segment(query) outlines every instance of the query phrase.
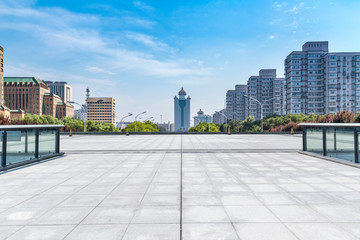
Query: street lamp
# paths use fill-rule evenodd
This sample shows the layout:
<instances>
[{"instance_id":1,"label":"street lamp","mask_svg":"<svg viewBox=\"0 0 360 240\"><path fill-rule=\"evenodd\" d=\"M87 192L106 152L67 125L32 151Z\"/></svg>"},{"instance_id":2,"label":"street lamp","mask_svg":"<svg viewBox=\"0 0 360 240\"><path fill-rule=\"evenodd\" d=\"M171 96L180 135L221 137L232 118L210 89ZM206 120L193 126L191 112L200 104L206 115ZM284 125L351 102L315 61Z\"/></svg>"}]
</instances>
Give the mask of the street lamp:
<instances>
[{"instance_id":1,"label":"street lamp","mask_svg":"<svg viewBox=\"0 0 360 240\"><path fill-rule=\"evenodd\" d=\"M226 127L225 134L227 131L227 116L224 114L218 111L215 111L215 112L224 116L226 120Z\"/></svg>"},{"instance_id":2,"label":"street lamp","mask_svg":"<svg viewBox=\"0 0 360 240\"><path fill-rule=\"evenodd\" d=\"M137 120L138 116L139 116L146 113L146 111L145 111L141 113L140 113L135 116L135 132L137 132Z\"/></svg>"},{"instance_id":3,"label":"street lamp","mask_svg":"<svg viewBox=\"0 0 360 240\"><path fill-rule=\"evenodd\" d=\"M68 103L73 104L79 105L80 106L82 110L84 109L84 106L74 101L68 101ZM86 128L86 121L85 117L82 117L83 121L83 132L85 132ZM84 111L82 111L82 112L86 112Z\"/></svg>"},{"instance_id":4,"label":"street lamp","mask_svg":"<svg viewBox=\"0 0 360 240\"><path fill-rule=\"evenodd\" d=\"M120 132L122 129L122 123L124 119L128 117L133 115L133 114L129 112L128 115L127 115L122 118L121 117L120 124Z\"/></svg>"},{"instance_id":5,"label":"street lamp","mask_svg":"<svg viewBox=\"0 0 360 240\"><path fill-rule=\"evenodd\" d=\"M270 101L277 98L279 97L274 97L270 99L265 100L262 102L261 102L255 98L252 97L247 95L244 95L244 97L247 97L255 101L260 105L261 123L261 132L263 132L263 106L264 102Z\"/></svg>"},{"instance_id":6,"label":"street lamp","mask_svg":"<svg viewBox=\"0 0 360 240\"><path fill-rule=\"evenodd\" d=\"M145 122L149 120L152 120L153 118L154 117L150 117L146 119L143 121Z\"/></svg>"}]
</instances>

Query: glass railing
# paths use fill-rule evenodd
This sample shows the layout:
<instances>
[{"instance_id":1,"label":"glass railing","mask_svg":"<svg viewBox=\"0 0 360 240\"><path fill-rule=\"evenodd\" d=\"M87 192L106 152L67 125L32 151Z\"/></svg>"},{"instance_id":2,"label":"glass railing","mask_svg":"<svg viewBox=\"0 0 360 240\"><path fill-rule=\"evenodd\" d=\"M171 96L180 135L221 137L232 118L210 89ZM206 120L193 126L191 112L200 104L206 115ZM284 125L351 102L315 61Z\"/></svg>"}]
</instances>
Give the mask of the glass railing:
<instances>
[{"instance_id":1,"label":"glass railing","mask_svg":"<svg viewBox=\"0 0 360 240\"><path fill-rule=\"evenodd\" d=\"M0 159L1 165L0 170L4 170L26 164L61 155L60 150L60 128L64 127L60 125L5 125L0 127Z\"/></svg>"},{"instance_id":2,"label":"glass railing","mask_svg":"<svg viewBox=\"0 0 360 240\"><path fill-rule=\"evenodd\" d=\"M360 123L303 123L298 125L303 126L303 151L322 155L338 159L352 162L359 163L359 139Z\"/></svg>"}]
</instances>

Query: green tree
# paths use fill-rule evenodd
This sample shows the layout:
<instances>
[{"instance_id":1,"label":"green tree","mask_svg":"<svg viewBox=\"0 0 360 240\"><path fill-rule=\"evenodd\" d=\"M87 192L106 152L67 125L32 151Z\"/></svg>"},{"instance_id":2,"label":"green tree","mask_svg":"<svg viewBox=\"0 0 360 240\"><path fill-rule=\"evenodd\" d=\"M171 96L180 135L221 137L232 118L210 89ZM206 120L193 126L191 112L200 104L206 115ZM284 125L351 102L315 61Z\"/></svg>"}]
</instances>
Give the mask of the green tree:
<instances>
[{"instance_id":1,"label":"green tree","mask_svg":"<svg viewBox=\"0 0 360 240\"><path fill-rule=\"evenodd\" d=\"M191 127L189 130L189 132L209 132L209 123L205 122L200 122L200 123L195 126L196 127ZM218 126L216 124L210 123L210 132L220 132L220 130Z\"/></svg>"}]
</instances>

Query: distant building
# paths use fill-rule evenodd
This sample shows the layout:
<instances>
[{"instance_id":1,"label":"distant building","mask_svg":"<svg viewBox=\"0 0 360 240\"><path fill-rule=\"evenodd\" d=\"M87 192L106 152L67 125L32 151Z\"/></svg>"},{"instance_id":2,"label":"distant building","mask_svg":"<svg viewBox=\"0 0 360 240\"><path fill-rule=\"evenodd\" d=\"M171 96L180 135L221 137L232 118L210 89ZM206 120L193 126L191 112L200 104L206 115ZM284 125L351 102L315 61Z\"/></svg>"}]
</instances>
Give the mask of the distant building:
<instances>
[{"instance_id":1,"label":"distant building","mask_svg":"<svg viewBox=\"0 0 360 240\"><path fill-rule=\"evenodd\" d=\"M67 84L67 82L62 82L44 81L44 82L50 89L51 93L53 93L61 97L62 101L65 103L72 101L72 87Z\"/></svg>"},{"instance_id":2,"label":"distant building","mask_svg":"<svg viewBox=\"0 0 360 240\"><path fill-rule=\"evenodd\" d=\"M41 115L45 114L50 115L53 117L61 118L58 116L63 116L57 111L60 111L61 107L58 107L58 103L62 103L62 99L58 96L50 92L50 88L44 83L41 80L34 77L4 77L4 91L5 101L8 105L10 109L17 109L22 110L26 113ZM65 106L67 108L66 112L68 117L73 117L73 106L69 104Z\"/></svg>"},{"instance_id":3,"label":"distant building","mask_svg":"<svg viewBox=\"0 0 360 240\"><path fill-rule=\"evenodd\" d=\"M198 125L201 121L202 122L212 123L212 116L210 115L205 115L203 111L201 109L197 112L197 116L194 117L194 126Z\"/></svg>"},{"instance_id":4,"label":"distant building","mask_svg":"<svg viewBox=\"0 0 360 240\"><path fill-rule=\"evenodd\" d=\"M80 109L75 110L74 113L75 118L78 119L86 120L87 114L87 107L86 102L85 104L82 104ZM87 86L86 92L86 96L85 103L86 101L86 99L90 97L90 90Z\"/></svg>"},{"instance_id":5,"label":"distant building","mask_svg":"<svg viewBox=\"0 0 360 240\"><path fill-rule=\"evenodd\" d=\"M226 110L224 109L220 110L222 111L216 112L213 114L213 123L216 124L221 124L226 123L226 117L224 116L226 112Z\"/></svg>"},{"instance_id":6,"label":"distant building","mask_svg":"<svg viewBox=\"0 0 360 240\"><path fill-rule=\"evenodd\" d=\"M86 99L87 103L87 120L91 120L103 122L108 123L112 123L115 127L116 106L116 102L114 98L110 97L100 98L102 97L90 97Z\"/></svg>"},{"instance_id":7,"label":"distant building","mask_svg":"<svg viewBox=\"0 0 360 240\"><path fill-rule=\"evenodd\" d=\"M158 128L161 132L161 128L162 128L166 131L164 132L171 132L172 130L172 123L170 123L170 121L167 123L157 123L158 127Z\"/></svg>"},{"instance_id":8,"label":"distant building","mask_svg":"<svg viewBox=\"0 0 360 240\"><path fill-rule=\"evenodd\" d=\"M245 99L244 95L246 95L247 91L247 85L245 84L240 84L235 86L235 90L228 90L227 94L226 95L226 111L225 113L227 117L227 119L235 121L236 120L244 120L246 117Z\"/></svg>"},{"instance_id":9,"label":"distant building","mask_svg":"<svg viewBox=\"0 0 360 240\"><path fill-rule=\"evenodd\" d=\"M174 99L174 115L175 131L178 132L187 132L190 127L190 105L191 99L189 95L186 99L186 92L182 89L178 92L179 97L175 96Z\"/></svg>"},{"instance_id":10,"label":"distant building","mask_svg":"<svg viewBox=\"0 0 360 240\"><path fill-rule=\"evenodd\" d=\"M251 76L248 81L247 86L247 97L245 97L246 117L253 116L257 120L261 120L261 111L260 104L254 100L249 97L251 97L261 102L263 107L263 116L272 115L274 114L283 115L285 114L284 108L285 82L284 78L277 78L276 73L276 69L261 69L258 76Z\"/></svg>"},{"instance_id":11,"label":"distant building","mask_svg":"<svg viewBox=\"0 0 360 240\"><path fill-rule=\"evenodd\" d=\"M286 113L297 114L301 113L308 114L321 114L334 113L345 110L360 113L360 93L359 89L360 75L360 52L329 52L328 41L312 41L305 43L302 47L302 51L293 51L286 57L285 62L286 94Z\"/></svg>"}]
</instances>

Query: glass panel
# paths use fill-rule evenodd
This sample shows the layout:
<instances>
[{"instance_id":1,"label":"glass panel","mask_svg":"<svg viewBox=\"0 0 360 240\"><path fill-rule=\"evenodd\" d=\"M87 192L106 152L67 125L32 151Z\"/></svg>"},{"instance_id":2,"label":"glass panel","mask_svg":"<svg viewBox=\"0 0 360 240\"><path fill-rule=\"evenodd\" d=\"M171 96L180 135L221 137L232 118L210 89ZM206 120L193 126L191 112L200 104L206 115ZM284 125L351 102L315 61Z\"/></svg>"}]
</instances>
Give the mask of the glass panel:
<instances>
[{"instance_id":1,"label":"glass panel","mask_svg":"<svg viewBox=\"0 0 360 240\"><path fill-rule=\"evenodd\" d=\"M328 156L350 161L354 161L354 129L352 128L336 128L335 131L333 129L333 145L332 149L333 148L331 152L328 152Z\"/></svg>"},{"instance_id":2,"label":"glass panel","mask_svg":"<svg viewBox=\"0 0 360 240\"><path fill-rule=\"evenodd\" d=\"M319 154L323 154L323 141L322 143L323 137L322 135L323 133L321 128L306 128L306 135L307 147L307 151Z\"/></svg>"},{"instance_id":3,"label":"glass panel","mask_svg":"<svg viewBox=\"0 0 360 240\"><path fill-rule=\"evenodd\" d=\"M33 130L25 131L27 130L24 130L20 131L7 131L7 146L6 165L9 165L20 162L33 159L35 158L35 131Z\"/></svg>"},{"instance_id":4,"label":"glass panel","mask_svg":"<svg viewBox=\"0 0 360 240\"><path fill-rule=\"evenodd\" d=\"M39 157L42 157L50 154L54 154L55 152L56 134L56 130L44 130L40 129L39 132Z\"/></svg>"}]
</instances>

